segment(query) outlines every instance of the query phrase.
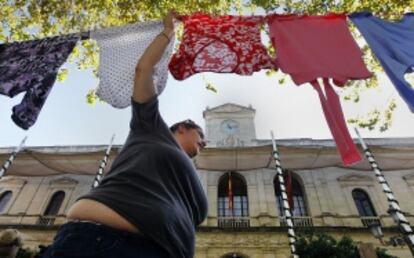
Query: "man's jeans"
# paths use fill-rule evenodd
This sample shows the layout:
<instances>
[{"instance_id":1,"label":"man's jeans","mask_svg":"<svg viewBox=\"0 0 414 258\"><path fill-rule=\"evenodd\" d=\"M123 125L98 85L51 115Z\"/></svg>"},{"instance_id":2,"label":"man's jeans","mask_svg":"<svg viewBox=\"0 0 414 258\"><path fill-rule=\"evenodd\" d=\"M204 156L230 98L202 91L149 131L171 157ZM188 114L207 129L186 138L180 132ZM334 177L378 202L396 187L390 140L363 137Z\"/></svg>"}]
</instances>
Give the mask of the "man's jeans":
<instances>
[{"instance_id":1,"label":"man's jeans","mask_svg":"<svg viewBox=\"0 0 414 258\"><path fill-rule=\"evenodd\" d=\"M53 244L39 257L44 258L131 258L165 258L169 257L168 253L151 240L147 239L143 236L127 232L117 230L103 225L86 222L68 222L61 227L54 239Z\"/></svg>"}]
</instances>

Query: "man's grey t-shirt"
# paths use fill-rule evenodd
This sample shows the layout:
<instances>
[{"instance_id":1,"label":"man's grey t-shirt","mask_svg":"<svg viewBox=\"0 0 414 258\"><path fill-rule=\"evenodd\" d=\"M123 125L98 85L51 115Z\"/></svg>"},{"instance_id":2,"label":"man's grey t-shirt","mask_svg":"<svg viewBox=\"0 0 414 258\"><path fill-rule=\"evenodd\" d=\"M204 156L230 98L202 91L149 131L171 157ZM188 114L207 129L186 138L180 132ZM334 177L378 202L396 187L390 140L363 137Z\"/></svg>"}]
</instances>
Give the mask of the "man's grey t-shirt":
<instances>
[{"instance_id":1,"label":"man's grey t-shirt","mask_svg":"<svg viewBox=\"0 0 414 258\"><path fill-rule=\"evenodd\" d=\"M193 257L195 244L195 227L201 223L207 215L207 199L192 161L175 140L168 127L159 114L157 96L142 104L132 101L132 116L129 135L123 147L113 163L112 167L99 186L79 199L92 199L107 205L140 229L142 233L156 242L163 248L170 253L171 257Z\"/></svg>"}]
</instances>

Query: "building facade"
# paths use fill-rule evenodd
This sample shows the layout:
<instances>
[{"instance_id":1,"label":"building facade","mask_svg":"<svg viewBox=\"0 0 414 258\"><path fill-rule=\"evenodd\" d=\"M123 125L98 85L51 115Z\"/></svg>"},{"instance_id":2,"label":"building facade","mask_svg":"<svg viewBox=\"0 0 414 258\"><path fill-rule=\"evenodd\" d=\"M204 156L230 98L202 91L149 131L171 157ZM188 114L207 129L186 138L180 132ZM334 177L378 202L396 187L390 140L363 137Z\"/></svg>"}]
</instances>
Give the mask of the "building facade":
<instances>
[{"instance_id":1,"label":"building facade","mask_svg":"<svg viewBox=\"0 0 414 258\"><path fill-rule=\"evenodd\" d=\"M271 140L257 140L255 130L255 110L251 107L245 107L233 104L226 104L203 111L208 146L194 161L209 202L209 211L207 219L197 229L196 258L282 258L290 256L286 230L286 222L281 205L280 190L272 157ZM372 243L377 247L389 249L388 253L400 257L412 257L388 212L388 202L367 161L350 167L343 167L332 140L293 139L277 141L283 168L292 181L293 222L297 232L324 232L336 237L346 235L360 243ZM0 181L0 229L15 227L24 234L26 245L31 246L50 243L56 231L64 222L67 211L79 196L89 191L99 164L104 155L105 146L66 146L62 147L27 147L19 154L7 173ZM414 138L394 138L390 139L366 139L409 221L414 225ZM372 223L380 223L384 236L381 241L373 236L368 227ZM1 148L0 161L6 161L14 148ZM116 155L121 146L114 146L108 166Z\"/></svg>"}]
</instances>

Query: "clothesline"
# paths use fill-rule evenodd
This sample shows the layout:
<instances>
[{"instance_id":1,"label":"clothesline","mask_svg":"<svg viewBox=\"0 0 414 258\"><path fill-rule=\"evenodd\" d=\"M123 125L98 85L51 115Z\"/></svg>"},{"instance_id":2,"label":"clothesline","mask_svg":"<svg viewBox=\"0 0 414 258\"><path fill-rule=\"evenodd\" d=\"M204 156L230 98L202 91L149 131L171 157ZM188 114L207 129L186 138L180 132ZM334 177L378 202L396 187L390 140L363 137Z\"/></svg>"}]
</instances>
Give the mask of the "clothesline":
<instances>
[{"instance_id":1,"label":"clothesline","mask_svg":"<svg viewBox=\"0 0 414 258\"><path fill-rule=\"evenodd\" d=\"M299 13L269 13L265 15L253 15L255 14L248 15L242 15L245 16L254 16L263 17L263 22L268 22L269 18L272 16L281 16L294 15L298 15L298 18L303 17L310 16L314 16L316 15L311 14ZM406 12L402 13L377 13L379 14L383 17L388 17L389 15L396 16L401 16L414 14L413 12ZM79 33L80 39L82 40L86 40L90 39L90 35L91 31L84 31ZM343 12L334 14L342 14L346 16L350 16L356 12L351 13L351 14ZM176 16L178 20L182 20L184 16L185 15ZM326 14L318 14L317 16L324 16L328 14L333 14L333 12L330 12ZM376 13L372 13L372 14L377 16L378 17L379 15L376 15ZM230 16L238 16L236 15L227 15Z\"/></svg>"},{"instance_id":2,"label":"clothesline","mask_svg":"<svg viewBox=\"0 0 414 258\"><path fill-rule=\"evenodd\" d=\"M328 79L333 81L336 86L343 87L348 80L368 79L371 75L362 58L362 52L350 32L347 17L355 24L375 54L403 99L414 113L414 90L400 75L405 73L414 61L414 48L412 44L414 36L411 19L414 19L414 15L405 15L401 22L390 22L382 20L368 12L351 14L303 15L289 14L285 15L271 14L264 16L235 16L231 15L215 16L199 13L180 17L184 27L184 34L177 51L172 55L173 43L172 39L154 73L154 83L158 94L162 93L167 81L168 69L175 79L182 80L201 72L234 73L241 75L250 75L263 69L279 69L291 76L294 83L300 85L310 83L316 91L321 103L322 109L344 164L349 165L360 161L361 157L348 131L339 98ZM124 108L130 105L136 63L149 44L164 29L162 21L151 21L44 39L11 43L0 47L0 94L12 97L23 91L27 91L22 103L13 108L13 119L20 127L27 129L34 124L42 106L55 80L58 69L68 56L79 39L95 39L100 49L100 61L98 75L100 79L96 93L100 98L116 108ZM266 16L271 43L277 51L277 60L270 56L261 40L260 24L264 21ZM318 79L323 79L323 84L319 84Z\"/></svg>"},{"instance_id":3,"label":"clothesline","mask_svg":"<svg viewBox=\"0 0 414 258\"><path fill-rule=\"evenodd\" d=\"M269 13L265 15L253 15L255 14L247 15L242 15L247 17L252 16L263 17L263 22L268 22L269 18L272 16L282 16L295 15L299 16L296 18L299 18L309 16L324 16L328 14L333 14L333 12L330 12L326 14L320 14L316 15L303 13ZM405 12L403 13L372 13L372 14L377 16L378 17L380 15L375 15L377 14L381 14L380 16L385 17L387 17L391 15L394 16L414 15L414 13L412 12ZM78 34L81 40L89 40L90 38L91 31L85 31L77 33L74 34ZM348 13L343 12L334 14L342 14L348 16L349 16L355 13L355 12L350 14ZM176 17L180 20L182 20L184 16L183 15ZM230 16L238 16L236 15L227 15Z\"/></svg>"}]
</instances>

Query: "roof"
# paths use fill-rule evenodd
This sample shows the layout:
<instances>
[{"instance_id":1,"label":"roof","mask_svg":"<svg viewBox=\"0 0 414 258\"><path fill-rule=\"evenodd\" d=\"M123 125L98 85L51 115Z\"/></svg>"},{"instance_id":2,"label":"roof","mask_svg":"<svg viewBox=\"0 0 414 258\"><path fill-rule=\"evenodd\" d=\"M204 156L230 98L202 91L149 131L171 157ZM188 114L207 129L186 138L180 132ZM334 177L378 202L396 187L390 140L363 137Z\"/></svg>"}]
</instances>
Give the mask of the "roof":
<instances>
[{"instance_id":1,"label":"roof","mask_svg":"<svg viewBox=\"0 0 414 258\"><path fill-rule=\"evenodd\" d=\"M220 105L213 108L208 108L207 106L205 111L203 111L203 115L204 119L206 115L208 113L233 113L243 111L249 111L255 113L256 111L251 106L247 107L240 105L232 103L227 103Z\"/></svg>"},{"instance_id":2,"label":"roof","mask_svg":"<svg viewBox=\"0 0 414 258\"><path fill-rule=\"evenodd\" d=\"M8 170L7 175L36 176L43 176L69 173L73 174L94 175L98 168L100 161L103 157L107 146L103 145L82 145L80 146L39 146L25 147L18 155L12 166ZM271 140L257 140L258 146L230 148L206 148L194 160L197 169L211 171L248 170L264 168L273 168L272 149ZM287 169L314 169L324 167L343 167L334 142L330 140L298 139L283 139L277 141L278 148L281 158L282 166ZM414 138L377 138L364 140L373 152L380 167L385 170L398 170L414 168ZM0 148L0 162L6 161L15 148L11 147ZM358 170L369 170L371 165L366 160L349 168ZM111 165L113 159L122 146L114 144L107 167Z\"/></svg>"}]
</instances>

